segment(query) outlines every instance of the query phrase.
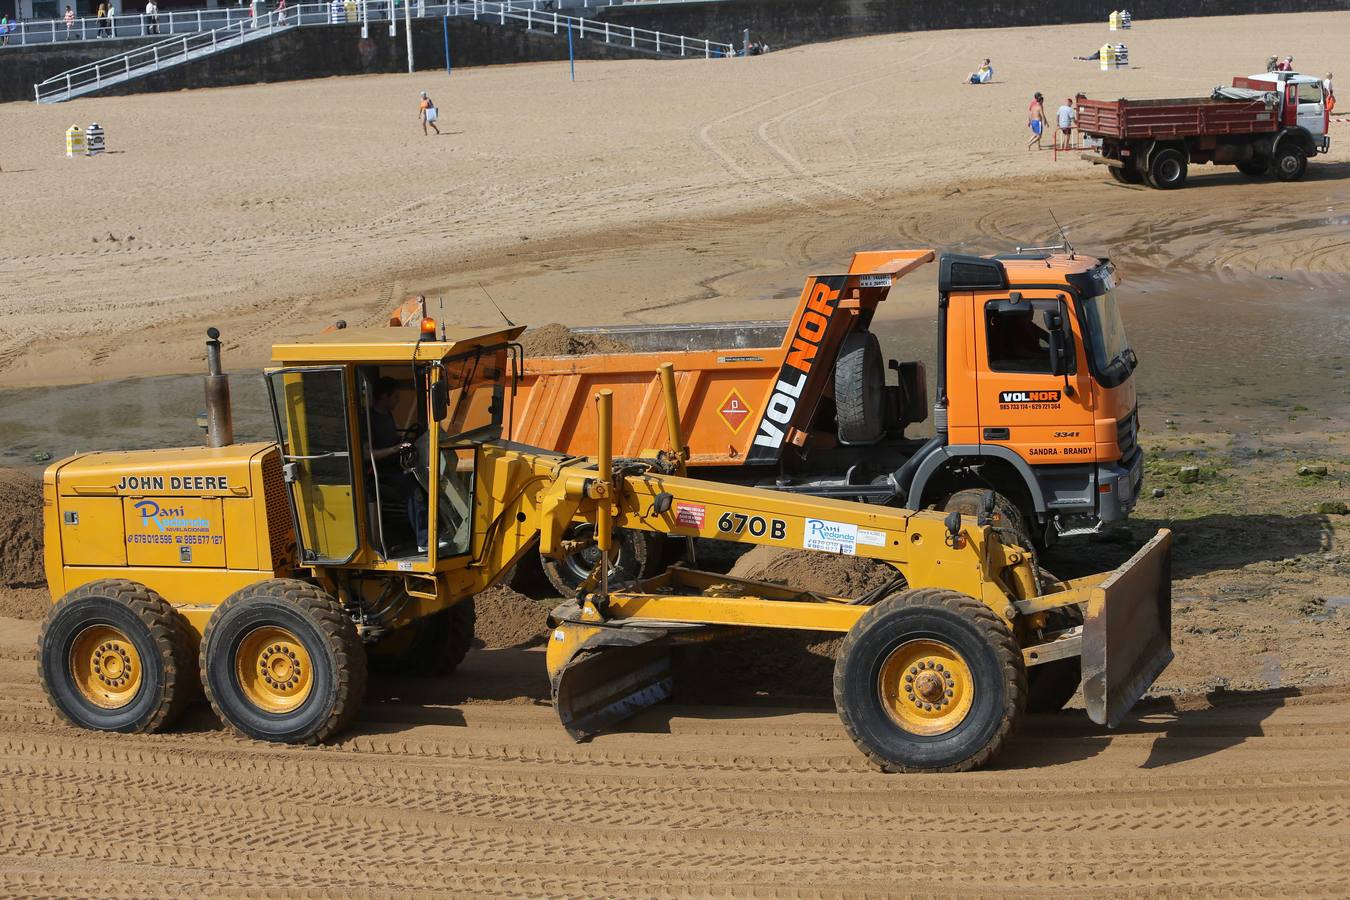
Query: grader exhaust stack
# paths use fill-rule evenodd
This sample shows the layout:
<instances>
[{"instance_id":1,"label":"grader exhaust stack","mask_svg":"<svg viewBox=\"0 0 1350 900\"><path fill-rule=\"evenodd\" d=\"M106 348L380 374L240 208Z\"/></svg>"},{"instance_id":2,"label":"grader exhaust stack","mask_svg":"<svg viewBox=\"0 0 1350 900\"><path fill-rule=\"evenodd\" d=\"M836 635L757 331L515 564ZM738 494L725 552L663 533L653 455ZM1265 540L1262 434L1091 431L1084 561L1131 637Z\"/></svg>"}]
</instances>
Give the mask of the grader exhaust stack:
<instances>
[{"instance_id":1,"label":"grader exhaust stack","mask_svg":"<svg viewBox=\"0 0 1350 900\"><path fill-rule=\"evenodd\" d=\"M207 354L208 373L205 379L206 420L207 428L207 445L211 447L223 447L234 443L229 378L222 372L220 331L212 326L208 329Z\"/></svg>"}]
</instances>

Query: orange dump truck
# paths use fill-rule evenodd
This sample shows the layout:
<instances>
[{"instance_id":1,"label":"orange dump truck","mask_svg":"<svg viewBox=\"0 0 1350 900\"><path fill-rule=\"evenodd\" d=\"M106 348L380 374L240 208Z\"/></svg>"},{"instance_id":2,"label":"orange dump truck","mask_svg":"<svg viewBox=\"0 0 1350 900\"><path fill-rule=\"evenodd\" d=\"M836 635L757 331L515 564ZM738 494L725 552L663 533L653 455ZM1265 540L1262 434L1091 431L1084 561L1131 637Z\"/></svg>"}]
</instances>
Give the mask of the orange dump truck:
<instances>
[{"instance_id":1,"label":"orange dump truck","mask_svg":"<svg viewBox=\"0 0 1350 900\"><path fill-rule=\"evenodd\" d=\"M994 492L994 524L1041 545L1127 517L1141 489L1143 456L1137 443L1135 363L1112 292L1115 272L1108 260L1066 252L978 257L919 250L856 252L846 273L808 276L790 321L578 328L579 333L604 333L634 352L525 359L508 438L524 444L585 456L596 442L592 397L602 387L614 392L615 454L635 456L667 445L658 366L669 361L675 368L683 430L699 477L822 496L920 508L936 506L972 514ZM922 363L886 360L871 327L875 312L898 280L931 262L938 263L937 371L933 375L932 437L907 433L930 417L928 376ZM562 563L545 560L546 573L559 589L580 583L599 559L593 547ZM627 535L620 551L620 574L639 575L659 564L659 549Z\"/></svg>"}]
</instances>

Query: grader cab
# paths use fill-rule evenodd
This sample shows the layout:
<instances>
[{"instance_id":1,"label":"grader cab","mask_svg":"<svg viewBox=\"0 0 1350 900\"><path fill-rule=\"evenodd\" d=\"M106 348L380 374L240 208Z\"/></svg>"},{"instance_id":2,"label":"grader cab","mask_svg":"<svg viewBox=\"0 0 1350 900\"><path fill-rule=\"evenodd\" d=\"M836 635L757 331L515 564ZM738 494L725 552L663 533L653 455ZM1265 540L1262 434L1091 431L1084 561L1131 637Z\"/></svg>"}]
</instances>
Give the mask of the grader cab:
<instances>
[{"instance_id":1,"label":"grader cab","mask_svg":"<svg viewBox=\"0 0 1350 900\"><path fill-rule=\"evenodd\" d=\"M440 330L428 319L419 333L338 331L314 342L277 345L266 378L277 440L234 445L217 342L209 352L210 446L203 448L87 454L60 461L45 473L47 572L55 603L40 635L40 669L51 703L69 722L88 728L128 732L166 729L200 685L222 721L244 736L280 742L326 741L354 719L364 693L368 658L443 673L460 663L473 637L473 596L497 581L536 543L545 555L576 554L573 523L588 523L601 560L609 558L620 529L872 557L896 568L892 584L864 598L833 598L674 567L652 582L614 586L600 563L578 598L553 612L546 662L560 719L573 737L585 738L670 695L680 648L750 627L830 629L847 635L836 671L836 703L847 730L866 755L888 770L967 769L994 757L1029 705L1063 706L1082 679L1090 717L1107 725L1118 722L1169 661L1168 533L1161 533L1118 571L1061 585L1043 577L1030 550L1003 544L990 522L992 503L976 517L896 509L689 479L672 370L662 371L669 445L634 458L613 458L611 396L596 395L599 444L594 458L573 457L503 441L519 366L518 328Z\"/></svg>"}]
</instances>

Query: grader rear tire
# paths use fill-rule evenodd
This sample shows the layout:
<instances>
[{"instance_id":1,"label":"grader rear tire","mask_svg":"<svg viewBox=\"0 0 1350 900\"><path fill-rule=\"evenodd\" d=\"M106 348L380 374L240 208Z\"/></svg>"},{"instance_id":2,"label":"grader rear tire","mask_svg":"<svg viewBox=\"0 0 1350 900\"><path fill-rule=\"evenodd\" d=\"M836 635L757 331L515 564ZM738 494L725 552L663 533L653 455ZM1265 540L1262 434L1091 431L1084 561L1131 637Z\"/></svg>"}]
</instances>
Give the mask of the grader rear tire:
<instances>
[{"instance_id":1,"label":"grader rear tire","mask_svg":"<svg viewBox=\"0 0 1350 900\"><path fill-rule=\"evenodd\" d=\"M72 724L86 729L127 733L158 732L170 726L193 698L196 684L191 639L186 624L164 599L144 585L124 579L104 579L75 588L50 609L38 640L39 677L44 690L57 713Z\"/></svg>"},{"instance_id":2,"label":"grader rear tire","mask_svg":"<svg viewBox=\"0 0 1350 900\"><path fill-rule=\"evenodd\" d=\"M894 594L869 609L849 631L841 646L834 672L834 700L846 731L867 757L886 772L957 772L977 768L995 757L1019 722L1026 704L1027 676L1019 648L1006 624L982 603L961 593L939 589L924 589Z\"/></svg>"},{"instance_id":3,"label":"grader rear tire","mask_svg":"<svg viewBox=\"0 0 1350 900\"><path fill-rule=\"evenodd\" d=\"M355 628L336 599L315 586L293 579L275 579L256 583L233 594L212 614L204 633L199 657L207 699L222 721L242 736L271 742L316 743L331 737L354 719L365 693L367 678L366 654Z\"/></svg>"}]
</instances>

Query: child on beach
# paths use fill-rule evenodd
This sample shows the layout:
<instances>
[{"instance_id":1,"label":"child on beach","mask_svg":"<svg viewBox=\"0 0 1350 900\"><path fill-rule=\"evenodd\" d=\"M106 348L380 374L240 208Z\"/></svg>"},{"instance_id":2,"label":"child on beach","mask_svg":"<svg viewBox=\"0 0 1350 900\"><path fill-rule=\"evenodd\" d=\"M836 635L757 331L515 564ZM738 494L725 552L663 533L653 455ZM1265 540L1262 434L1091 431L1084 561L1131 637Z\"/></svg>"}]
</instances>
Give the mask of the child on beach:
<instances>
[{"instance_id":1,"label":"child on beach","mask_svg":"<svg viewBox=\"0 0 1350 900\"><path fill-rule=\"evenodd\" d=\"M436 124L438 113L437 109L433 102L429 98L427 92L423 91L420 96L419 111L419 117L422 123L424 135L428 135L428 126L438 134L441 134Z\"/></svg>"}]
</instances>

